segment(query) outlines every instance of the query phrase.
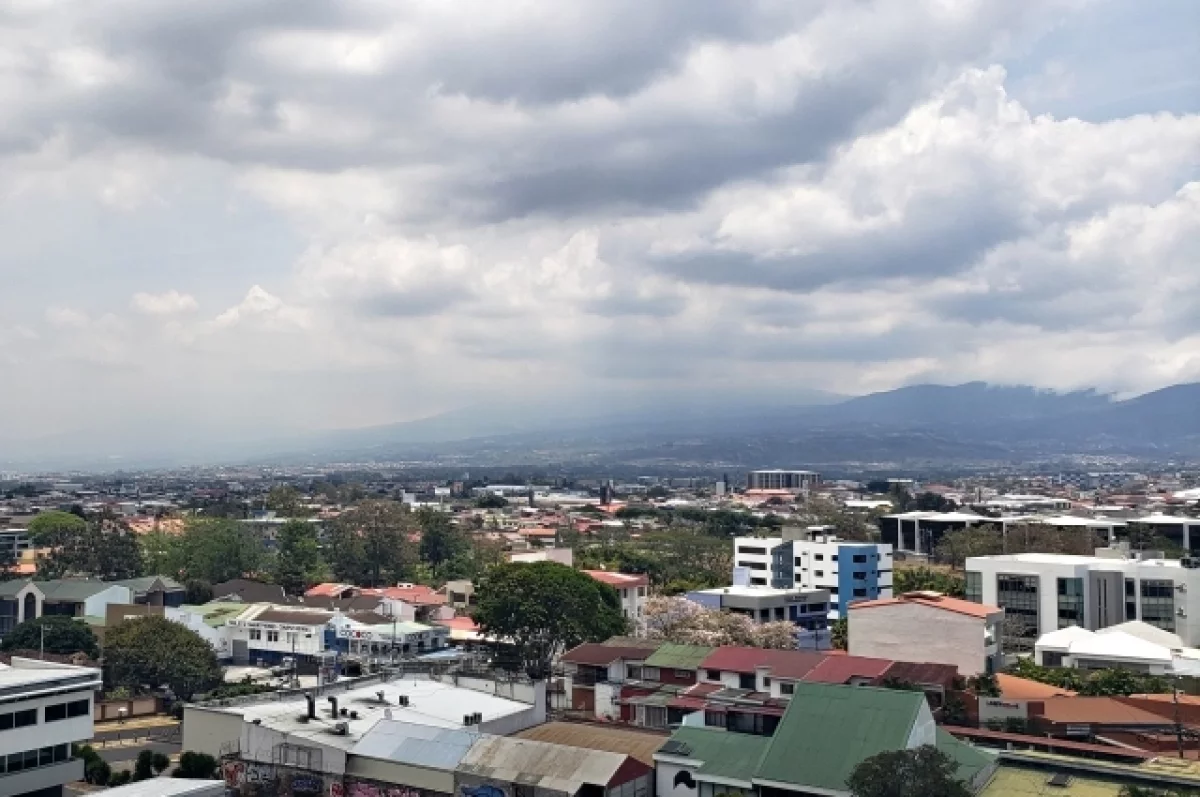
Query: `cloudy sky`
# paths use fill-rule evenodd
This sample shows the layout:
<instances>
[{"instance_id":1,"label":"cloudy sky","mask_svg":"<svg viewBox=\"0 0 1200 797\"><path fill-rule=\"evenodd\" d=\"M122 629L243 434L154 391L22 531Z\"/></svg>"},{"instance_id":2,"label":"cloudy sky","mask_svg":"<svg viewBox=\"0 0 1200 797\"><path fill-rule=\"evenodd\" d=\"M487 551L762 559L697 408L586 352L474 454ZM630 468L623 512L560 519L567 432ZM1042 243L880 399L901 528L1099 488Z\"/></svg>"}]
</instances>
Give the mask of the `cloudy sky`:
<instances>
[{"instance_id":1,"label":"cloudy sky","mask_svg":"<svg viewBox=\"0 0 1200 797\"><path fill-rule=\"evenodd\" d=\"M854 394L918 382L989 381L1138 392L1200 376L1200 3L1190 0L495 0L208 0L9 1L0 8L0 439L103 427L129 433L170 423L240 433L377 424L497 399L545 398L561 391L714 391L752 384L780 395L807 387Z\"/></svg>"}]
</instances>

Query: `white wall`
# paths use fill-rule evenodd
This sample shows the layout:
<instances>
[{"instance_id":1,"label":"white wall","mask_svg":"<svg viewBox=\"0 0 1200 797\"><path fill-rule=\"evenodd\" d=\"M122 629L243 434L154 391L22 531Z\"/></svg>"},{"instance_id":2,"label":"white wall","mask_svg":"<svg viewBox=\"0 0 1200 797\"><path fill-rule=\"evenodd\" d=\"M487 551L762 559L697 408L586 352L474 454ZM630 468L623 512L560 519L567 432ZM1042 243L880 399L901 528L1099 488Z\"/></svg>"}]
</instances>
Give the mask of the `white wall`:
<instances>
[{"instance_id":1,"label":"white wall","mask_svg":"<svg viewBox=\"0 0 1200 797\"><path fill-rule=\"evenodd\" d=\"M209 754L215 757L220 756L222 744L240 739L242 723L241 716L203 707L185 706L182 728L182 749Z\"/></svg>"},{"instance_id":2,"label":"white wall","mask_svg":"<svg viewBox=\"0 0 1200 797\"><path fill-rule=\"evenodd\" d=\"M940 663L956 667L962 676L971 676L986 671L986 649L984 643L986 622L982 619L912 603L898 604L850 610L848 614L848 648L851 655L889 659L900 661Z\"/></svg>"},{"instance_id":3,"label":"white wall","mask_svg":"<svg viewBox=\"0 0 1200 797\"><path fill-rule=\"evenodd\" d=\"M7 713L35 709L38 715L36 725L0 731L0 753L4 754L38 748L88 740L93 737L93 690L87 689L74 692L5 703L0 706L0 713ZM47 723L44 719L44 707L55 704L87 699L90 707L85 715Z\"/></svg>"},{"instance_id":4,"label":"white wall","mask_svg":"<svg viewBox=\"0 0 1200 797\"><path fill-rule=\"evenodd\" d=\"M620 693L621 685L608 683L600 684L595 685L595 715L602 718L613 719L619 719L620 713L620 706L615 703L615 699Z\"/></svg>"},{"instance_id":5,"label":"white wall","mask_svg":"<svg viewBox=\"0 0 1200 797\"><path fill-rule=\"evenodd\" d=\"M232 654L230 641L232 629L227 626L214 627L207 624L199 613L184 609L169 607L164 607L164 616L168 619L183 625L199 635L212 646L219 658L229 658Z\"/></svg>"},{"instance_id":6,"label":"white wall","mask_svg":"<svg viewBox=\"0 0 1200 797\"><path fill-rule=\"evenodd\" d=\"M84 611L86 616L105 617L107 606L113 604L133 604L133 593L128 587L114 584L90 597L84 601Z\"/></svg>"}]
</instances>

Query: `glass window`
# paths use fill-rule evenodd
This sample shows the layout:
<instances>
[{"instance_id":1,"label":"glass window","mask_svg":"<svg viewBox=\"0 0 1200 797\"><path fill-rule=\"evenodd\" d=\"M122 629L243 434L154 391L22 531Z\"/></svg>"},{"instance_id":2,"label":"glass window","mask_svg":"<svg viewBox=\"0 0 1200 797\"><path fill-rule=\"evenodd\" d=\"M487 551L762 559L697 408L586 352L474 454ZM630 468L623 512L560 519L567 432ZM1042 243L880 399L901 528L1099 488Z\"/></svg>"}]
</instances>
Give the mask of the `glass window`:
<instances>
[{"instance_id":1,"label":"glass window","mask_svg":"<svg viewBox=\"0 0 1200 797\"><path fill-rule=\"evenodd\" d=\"M249 632L249 640L261 640L262 634L260 629L251 629Z\"/></svg>"},{"instance_id":2,"label":"glass window","mask_svg":"<svg viewBox=\"0 0 1200 797\"><path fill-rule=\"evenodd\" d=\"M720 680L720 671L710 669L706 671L706 675L707 679L715 681Z\"/></svg>"},{"instance_id":3,"label":"glass window","mask_svg":"<svg viewBox=\"0 0 1200 797\"><path fill-rule=\"evenodd\" d=\"M966 600L978 603L982 603L982 574L978 572L967 571L965 574L965 589L964 596Z\"/></svg>"},{"instance_id":4,"label":"glass window","mask_svg":"<svg viewBox=\"0 0 1200 797\"><path fill-rule=\"evenodd\" d=\"M20 752L8 755L7 760L7 772L17 772L24 769L23 756Z\"/></svg>"},{"instance_id":5,"label":"glass window","mask_svg":"<svg viewBox=\"0 0 1200 797\"><path fill-rule=\"evenodd\" d=\"M853 555L852 560L855 563L867 563L867 555Z\"/></svg>"},{"instance_id":6,"label":"glass window","mask_svg":"<svg viewBox=\"0 0 1200 797\"><path fill-rule=\"evenodd\" d=\"M85 699L71 702L67 704L67 717L75 717L84 716L90 713L90 705L89 700Z\"/></svg>"},{"instance_id":7,"label":"glass window","mask_svg":"<svg viewBox=\"0 0 1200 797\"><path fill-rule=\"evenodd\" d=\"M10 712L5 714L0 714L0 731L4 730L8 730L14 727L14 715Z\"/></svg>"},{"instance_id":8,"label":"glass window","mask_svg":"<svg viewBox=\"0 0 1200 797\"><path fill-rule=\"evenodd\" d=\"M1140 583L1141 611L1141 617L1142 621L1171 632L1175 632L1174 582L1167 580L1142 579Z\"/></svg>"},{"instance_id":9,"label":"glass window","mask_svg":"<svg viewBox=\"0 0 1200 797\"><path fill-rule=\"evenodd\" d=\"M16 728L32 726L37 724L38 713L37 709L27 709L15 713L14 722Z\"/></svg>"},{"instance_id":10,"label":"glass window","mask_svg":"<svg viewBox=\"0 0 1200 797\"><path fill-rule=\"evenodd\" d=\"M45 766L54 762L53 747L43 747L38 752L38 766Z\"/></svg>"},{"instance_id":11,"label":"glass window","mask_svg":"<svg viewBox=\"0 0 1200 797\"><path fill-rule=\"evenodd\" d=\"M1082 626L1084 622L1084 611L1083 578L1057 578L1057 613L1058 629L1076 625Z\"/></svg>"},{"instance_id":12,"label":"glass window","mask_svg":"<svg viewBox=\"0 0 1200 797\"><path fill-rule=\"evenodd\" d=\"M1018 653L1032 653L1039 633L1039 585L1037 577L1013 574L997 574L997 604L1005 610L1006 615L1002 628L1003 647L1007 652Z\"/></svg>"},{"instance_id":13,"label":"glass window","mask_svg":"<svg viewBox=\"0 0 1200 797\"><path fill-rule=\"evenodd\" d=\"M267 642L276 643L279 641L279 633L277 630L267 631Z\"/></svg>"},{"instance_id":14,"label":"glass window","mask_svg":"<svg viewBox=\"0 0 1200 797\"><path fill-rule=\"evenodd\" d=\"M62 744L54 747L54 762L61 762L70 759L70 750L69 745Z\"/></svg>"},{"instance_id":15,"label":"glass window","mask_svg":"<svg viewBox=\"0 0 1200 797\"><path fill-rule=\"evenodd\" d=\"M45 722L51 722L58 721L66 719L67 715L67 703L49 705L45 707L44 712Z\"/></svg>"},{"instance_id":16,"label":"glass window","mask_svg":"<svg viewBox=\"0 0 1200 797\"><path fill-rule=\"evenodd\" d=\"M780 693L784 695L792 695L794 692L795 684L790 682L780 682Z\"/></svg>"}]
</instances>

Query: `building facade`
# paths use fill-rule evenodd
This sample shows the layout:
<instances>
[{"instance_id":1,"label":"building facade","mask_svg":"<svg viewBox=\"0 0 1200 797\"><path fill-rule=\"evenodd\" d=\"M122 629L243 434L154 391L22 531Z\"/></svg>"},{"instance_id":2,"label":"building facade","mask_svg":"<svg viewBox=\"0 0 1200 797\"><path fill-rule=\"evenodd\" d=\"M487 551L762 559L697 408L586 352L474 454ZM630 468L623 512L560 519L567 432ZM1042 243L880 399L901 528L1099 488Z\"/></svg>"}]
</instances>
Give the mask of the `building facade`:
<instances>
[{"instance_id":1,"label":"building facade","mask_svg":"<svg viewBox=\"0 0 1200 797\"><path fill-rule=\"evenodd\" d=\"M871 600L892 595L892 549L890 545L841 541L834 537L822 536L812 540L786 540L782 538L741 537L734 540L735 585L743 579L750 586L780 589L824 590L829 593L828 618L834 619L844 618L851 602L858 600Z\"/></svg>"},{"instance_id":2,"label":"building facade","mask_svg":"<svg viewBox=\"0 0 1200 797\"><path fill-rule=\"evenodd\" d=\"M72 756L72 745L93 738L93 695L102 684L100 670L15 657L11 666L0 665L0 794L12 797L35 795L39 797L58 797L63 794L63 785L83 778L83 761Z\"/></svg>"},{"instance_id":3,"label":"building facade","mask_svg":"<svg viewBox=\"0 0 1200 797\"><path fill-rule=\"evenodd\" d=\"M1093 631L1136 619L1179 636L1186 647L1200 645L1200 573L1195 560L1139 559L1124 551L1102 548L1095 557L1036 553L970 558L966 559L966 599L997 606L1006 611L1003 645L1006 653L1033 653L1036 640L1042 635L1074 625Z\"/></svg>"},{"instance_id":4,"label":"building facade","mask_svg":"<svg viewBox=\"0 0 1200 797\"><path fill-rule=\"evenodd\" d=\"M1000 641L1004 611L998 607L931 593L909 593L892 598L857 603L851 606L848 621L848 650L851 655L953 665L963 677L999 672L1003 663Z\"/></svg>"},{"instance_id":5,"label":"building facade","mask_svg":"<svg viewBox=\"0 0 1200 797\"><path fill-rule=\"evenodd\" d=\"M830 593L822 589L782 589L754 586L733 586L689 592L686 598L707 608L743 615L756 623L789 622L797 626L797 646L803 649L826 649L830 646L829 619Z\"/></svg>"},{"instance_id":6,"label":"building facade","mask_svg":"<svg viewBox=\"0 0 1200 797\"><path fill-rule=\"evenodd\" d=\"M817 472L801 470L758 470L747 473L747 490L785 490L798 492L810 489L820 484L821 476Z\"/></svg>"}]
</instances>

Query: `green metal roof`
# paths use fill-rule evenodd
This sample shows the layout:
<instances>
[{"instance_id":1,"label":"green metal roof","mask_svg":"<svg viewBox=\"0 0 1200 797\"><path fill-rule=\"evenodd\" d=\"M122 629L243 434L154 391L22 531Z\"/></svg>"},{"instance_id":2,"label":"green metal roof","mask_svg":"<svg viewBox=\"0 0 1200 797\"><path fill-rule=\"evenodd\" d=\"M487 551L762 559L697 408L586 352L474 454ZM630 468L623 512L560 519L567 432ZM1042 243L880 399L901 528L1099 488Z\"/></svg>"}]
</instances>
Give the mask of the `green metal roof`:
<instances>
[{"instance_id":1,"label":"green metal roof","mask_svg":"<svg viewBox=\"0 0 1200 797\"><path fill-rule=\"evenodd\" d=\"M938 750L951 757L957 764L956 777L970 784L984 771L996 763L997 757L958 739L939 727L936 732L937 736L936 743Z\"/></svg>"},{"instance_id":2,"label":"green metal roof","mask_svg":"<svg viewBox=\"0 0 1200 797\"><path fill-rule=\"evenodd\" d=\"M0 582L0 598L12 598L26 586L31 583L31 579L17 579Z\"/></svg>"},{"instance_id":3,"label":"green metal roof","mask_svg":"<svg viewBox=\"0 0 1200 797\"><path fill-rule=\"evenodd\" d=\"M163 588L167 590L180 590L185 588L172 578L165 576L147 576L143 577L122 580L113 582L127 587L135 592L143 592L153 587L156 581L160 582Z\"/></svg>"},{"instance_id":4,"label":"green metal roof","mask_svg":"<svg viewBox=\"0 0 1200 797\"><path fill-rule=\"evenodd\" d=\"M797 683L789 706L776 731L756 773L756 779L833 790L845 791L847 780L857 765L867 758L882 752L904 749L925 699L923 693L872 688L810 683Z\"/></svg>"},{"instance_id":5,"label":"green metal roof","mask_svg":"<svg viewBox=\"0 0 1200 797\"><path fill-rule=\"evenodd\" d=\"M180 609L198 614L202 617L205 624L212 627L220 627L225 625L228 620L235 618L251 606L247 604L238 602L212 602L202 605L182 605Z\"/></svg>"},{"instance_id":6,"label":"green metal roof","mask_svg":"<svg viewBox=\"0 0 1200 797\"><path fill-rule=\"evenodd\" d=\"M672 735L671 740L681 742L689 747L691 751L681 757L703 761L703 766L696 770L697 774L741 781L749 784L765 751L771 746L771 737L729 732L704 728L681 727Z\"/></svg>"},{"instance_id":7,"label":"green metal roof","mask_svg":"<svg viewBox=\"0 0 1200 797\"><path fill-rule=\"evenodd\" d=\"M666 643L645 660L646 666L668 669L679 669L696 670L700 668L701 664L715 649L711 647L694 646L670 643Z\"/></svg>"},{"instance_id":8,"label":"green metal roof","mask_svg":"<svg viewBox=\"0 0 1200 797\"><path fill-rule=\"evenodd\" d=\"M44 595L46 601L54 602L61 601L83 601L115 585L113 582L77 579L60 579L62 580L39 581L34 583Z\"/></svg>"}]
</instances>

